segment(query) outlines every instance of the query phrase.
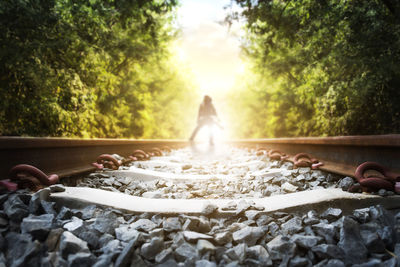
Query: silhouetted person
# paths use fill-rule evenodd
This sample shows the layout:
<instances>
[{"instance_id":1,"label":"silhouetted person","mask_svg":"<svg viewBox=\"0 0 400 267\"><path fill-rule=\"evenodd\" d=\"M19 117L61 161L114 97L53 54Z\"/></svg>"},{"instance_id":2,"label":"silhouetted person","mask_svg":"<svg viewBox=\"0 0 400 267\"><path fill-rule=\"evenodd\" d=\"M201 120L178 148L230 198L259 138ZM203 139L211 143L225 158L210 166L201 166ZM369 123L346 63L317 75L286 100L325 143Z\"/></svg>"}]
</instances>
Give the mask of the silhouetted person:
<instances>
[{"instance_id":1,"label":"silhouetted person","mask_svg":"<svg viewBox=\"0 0 400 267\"><path fill-rule=\"evenodd\" d=\"M216 111L214 106L213 106L211 97L207 95L205 95L203 101L200 105L197 121L197 125L192 134L189 140L192 142L196 136L198 131L204 126L206 126L206 125L210 127L210 144L212 145L214 144L213 135L211 128L214 124L220 126Z\"/></svg>"}]
</instances>

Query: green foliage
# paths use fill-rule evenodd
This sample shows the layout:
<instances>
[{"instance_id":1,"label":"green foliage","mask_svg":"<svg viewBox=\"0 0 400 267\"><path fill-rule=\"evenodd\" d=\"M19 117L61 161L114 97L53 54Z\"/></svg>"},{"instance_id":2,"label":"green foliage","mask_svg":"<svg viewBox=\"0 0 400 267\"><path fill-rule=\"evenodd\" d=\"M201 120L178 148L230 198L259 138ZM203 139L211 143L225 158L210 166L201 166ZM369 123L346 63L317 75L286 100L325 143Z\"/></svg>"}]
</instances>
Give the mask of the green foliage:
<instances>
[{"instance_id":1,"label":"green foliage","mask_svg":"<svg viewBox=\"0 0 400 267\"><path fill-rule=\"evenodd\" d=\"M364 1L360 0L342 1L330 0L321 1L305 0L296 1L268 0L264 1L234 0L244 8L241 14L246 20L247 37L243 44L243 49L252 62L255 76L251 76L252 83L240 85L250 91L246 101L253 105L246 105L248 117L244 121L243 129L251 129L249 133L254 137L267 136L275 137L288 136L339 135L400 133L400 5L398 1L388 0ZM261 112L263 116L253 115Z\"/></svg>"},{"instance_id":2,"label":"green foliage","mask_svg":"<svg viewBox=\"0 0 400 267\"><path fill-rule=\"evenodd\" d=\"M0 135L60 136L99 137L172 137L176 134L182 134L182 125L175 125L174 120L182 120L185 114L170 111L165 114L172 126L160 134L153 124L159 118L154 118L154 112L161 112L160 108L170 110L176 108L178 100L188 95L187 83L174 69L168 70L170 64L168 47L176 32L172 29L173 9L177 4L174 0L154 1L128 0L93 0L89 1L75 0L5 0L0 2ZM171 92L178 91L176 100Z\"/></svg>"}]
</instances>

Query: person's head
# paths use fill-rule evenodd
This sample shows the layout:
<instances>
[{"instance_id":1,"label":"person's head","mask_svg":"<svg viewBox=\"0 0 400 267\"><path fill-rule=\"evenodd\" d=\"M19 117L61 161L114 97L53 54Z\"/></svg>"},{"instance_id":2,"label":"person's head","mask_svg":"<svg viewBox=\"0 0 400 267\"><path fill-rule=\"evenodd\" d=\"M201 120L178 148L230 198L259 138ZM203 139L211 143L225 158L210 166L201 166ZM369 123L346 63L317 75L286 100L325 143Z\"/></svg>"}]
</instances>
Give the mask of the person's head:
<instances>
[{"instance_id":1,"label":"person's head","mask_svg":"<svg viewBox=\"0 0 400 267\"><path fill-rule=\"evenodd\" d=\"M212 102L212 98L210 96L206 95L205 94L203 101L205 104L210 104Z\"/></svg>"}]
</instances>

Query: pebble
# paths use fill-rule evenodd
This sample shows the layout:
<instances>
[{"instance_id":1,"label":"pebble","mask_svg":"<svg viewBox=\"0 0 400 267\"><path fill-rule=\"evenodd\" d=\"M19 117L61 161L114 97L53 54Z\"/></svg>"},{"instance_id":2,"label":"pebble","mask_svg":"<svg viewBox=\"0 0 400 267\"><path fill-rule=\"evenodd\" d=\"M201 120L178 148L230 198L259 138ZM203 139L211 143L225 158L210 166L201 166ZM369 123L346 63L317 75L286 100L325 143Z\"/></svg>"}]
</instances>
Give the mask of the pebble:
<instances>
[{"instance_id":1,"label":"pebble","mask_svg":"<svg viewBox=\"0 0 400 267\"><path fill-rule=\"evenodd\" d=\"M308 168L293 169L293 164L276 161L271 162L265 157L261 159L254 156L254 151L245 151L241 149L229 148L228 156L223 156L218 160L203 160L193 157L190 149L182 149L171 152L174 157L165 157L161 160L157 159L146 161L139 161L131 163L133 167L179 174L192 174L227 175L228 180L221 179L199 180L195 182L188 180L176 182L163 179L158 179L154 181L134 181L128 182L122 177L116 178L111 175L91 174L78 181L78 186L84 186L117 192L122 192L136 196L151 198L180 198L184 199L225 198L233 199L253 197L257 198L315 189L319 186L323 188L338 187L337 175L331 175L321 171ZM217 210L214 205L204 207L203 214L208 215ZM235 202L230 206L222 207L222 210L235 210ZM240 208L237 213L244 212Z\"/></svg>"},{"instance_id":2,"label":"pebble","mask_svg":"<svg viewBox=\"0 0 400 267\"><path fill-rule=\"evenodd\" d=\"M292 165L279 162L270 163L266 157L250 157L251 151L245 158L237 159L235 153L240 150L233 150L232 157L223 164L216 160L211 163L196 163L184 157L183 164L192 165L183 172L181 167L174 172L212 174L216 172L241 178L226 181L215 179L208 181L171 182L162 180L149 182L132 181L99 172L82 179L81 183L95 187L108 186L108 190L127 191L139 196L156 197L155 192L162 198L178 197L193 198L227 198L234 199L221 208L222 211L232 211L233 216L220 216L211 200L201 216L150 214L145 213L134 215L111 209L91 205L78 209L57 206L45 196L50 192L63 189L47 189L31 196L20 191L0 197L0 266L35 266L207 266L377 266L397 266L400 260L389 255L387 251L400 255L400 213L395 214L377 206L354 210L350 216L343 216L343 210L333 207L315 211L276 212L264 214L249 198L265 196L264 192L274 195L333 186L343 187L344 181L355 182L349 176L337 182L337 176L330 176L321 171L305 168L293 169ZM176 158L180 159L187 152L178 150ZM276 172L283 175L268 175L273 165ZM169 171L168 167L159 164L157 168ZM177 160L176 165L182 164Z\"/></svg>"},{"instance_id":3,"label":"pebble","mask_svg":"<svg viewBox=\"0 0 400 267\"><path fill-rule=\"evenodd\" d=\"M12 255L23 265L47 261L62 266L73 264L77 266L88 264L96 266L125 266L131 264L143 265L148 264L167 266L181 264L191 264L191 266L237 266L241 265L260 266L275 266L279 265L296 266L342 266L354 264L362 266L385 261L385 266L395 266L398 260L386 257L382 248L389 247L393 253L400 253L400 243L396 244L396 239L391 235L396 223L400 223L395 217L380 206L354 210L352 216L343 216L343 211L336 208L329 208L320 214L313 210L303 214L292 214L284 212L275 212L272 216L265 214L255 217L255 210L249 210L234 217L224 218L209 216L193 216L181 215L177 217L166 217L160 214L155 215L145 214L138 216L127 215L115 210L92 207L79 210L60 209L58 213L54 210L40 215L30 214L22 219L19 227L21 234L10 232L6 234L4 241L0 240L0 246L8 250L7 255ZM57 218L70 213L81 216L87 212L95 217L83 219L73 216L64 224L63 228L57 228ZM243 201L239 204L244 209L251 209L253 202ZM38 239L37 230L42 231L43 236ZM51 254L42 253L44 246ZM105 232L96 231L102 228ZM113 231L108 233L110 227Z\"/></svg>"},{"instance_id":4,"label":"pebble","mask_svg":"<svg viewBox=\"0 0 400 267\"><path fill-rule=\"evenodd\" d=\"M181 230L182 226L180 220L179 222L179 218L175 217L170 217L163 221L163 229L168 232L176 231Z\"/></svg>"},{"instance_id":5,"label":"pebble","mask_svg":"<svg viewBox=\"0 0 400 267\"><path fill-rule=\"evenodd\" d=\"M349 188L354 185L355 182L354 182L353 178L349 177L344 177L344 178L340 180L339 185L340 189L341 188L343 189L341 190L348 191Z\"/></svg>"},{"instance_id":6,"label":"pebble","mask_svg":"<svg viewBox=\"0 0 400 267\"><path fill-rule=\"evenodd\" d=\"M67 231L66 231L62 233L60 241L60 250L61 254L64 259L68 258L69 255L78 253L79 252L89 252L89 249L86 242L80 239L71 233Z\"/></svg>"}]
</instances>

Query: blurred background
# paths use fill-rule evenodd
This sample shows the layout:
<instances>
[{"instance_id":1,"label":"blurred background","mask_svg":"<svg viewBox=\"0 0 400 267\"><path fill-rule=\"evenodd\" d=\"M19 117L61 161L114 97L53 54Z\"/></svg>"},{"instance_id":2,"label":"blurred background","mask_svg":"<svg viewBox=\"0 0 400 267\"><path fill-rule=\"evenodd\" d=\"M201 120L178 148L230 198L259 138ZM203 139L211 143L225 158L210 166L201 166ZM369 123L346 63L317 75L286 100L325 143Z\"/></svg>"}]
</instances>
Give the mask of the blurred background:
<instances>
[{"instance_id":1,"label":"blurred background","mask_svg":"<svg viewBox=\"0 0 400 267\"><path fill-rule=\"evenodd\" d=\"M216 130L218 139L307 136L356 135L400 133L400 3L394 0L360 1L295 1L273 0L260 1L240 0L176 0L132 1L92 0L88 1L68 0L3 0L0 4L0 136L43 136L121 138L179 138L188 139L195 126L199 105L206 94L211 96L224 128ZM200 140L208 133L199 133Z\"/></svg>"}]
</instances>

